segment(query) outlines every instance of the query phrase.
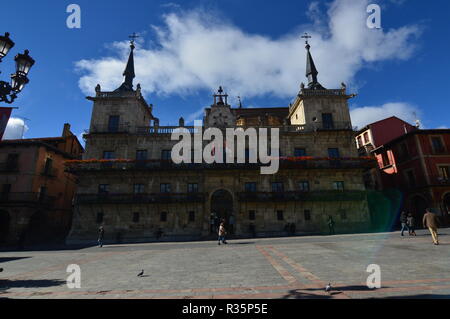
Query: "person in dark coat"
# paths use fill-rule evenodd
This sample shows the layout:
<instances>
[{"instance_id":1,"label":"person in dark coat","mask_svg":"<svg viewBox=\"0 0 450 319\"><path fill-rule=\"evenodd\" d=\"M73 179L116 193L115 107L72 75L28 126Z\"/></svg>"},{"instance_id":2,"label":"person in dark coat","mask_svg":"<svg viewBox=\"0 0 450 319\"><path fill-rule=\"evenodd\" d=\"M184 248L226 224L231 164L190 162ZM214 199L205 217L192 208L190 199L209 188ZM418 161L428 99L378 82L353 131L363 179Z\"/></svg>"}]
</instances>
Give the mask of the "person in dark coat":
<instances>
[{"instance_id":1,"label":"person in dark coat","mask_svg":"<svg viewBox=\"0 0 450 319\"><path fill-rule=\"evenodd\" d=\"M403 210L400 217L400 221L402 226L401 232L401 236L404 236L404 231L406 230L410 231L410 230L407 224L407 220L408 214L404 211Z\"/></svg>"},{"instance_id":2,"label":"person in dark coat","mask_svg":"<svg viewBox=\"0 0 450 319\"><path fill-rule=\"evenodd\" d=\"M432 213L430 209L427 209L425 214L423 218L423 227L428 228L432 236L433 241L434 245L439 245L438 230L438 229L440 223L437 215L433 213Z\"/></svg>"},{"instance_id":3,"label":"person in dark coat","mask_svg":"<svg viewBox=\"0 0 450 319\"><path fill-rule=\"evenodd\" d=\"M335 223L332 217L333 216L329 216L328 220L329 232L330 235L334 235L335 234L335 230L334 227Z\"/></svg>"},{"instance_id":4,"label":"person in dark coat","mask_svg":"<svg viewBox=\"0 0 450 319\"><path fill-rule=\"evenodd\" d=\"M413 215L414 214L409 213L407 219L407 224L409 228L409 235L412 236L417 236L415 232L415 219Z\"/></svg>"},{"instance_id":5,"label":"person in dark coat","mask_svg":"<svg viewBox=\"0 0 450 319\"><path fill-rule=\"evenodd\" d=\"M104 228L103 226L100 226L98 232L98 245L100 248L104 246L103 245L104 233L105 233Z\"/></svg>"}]
</instances>

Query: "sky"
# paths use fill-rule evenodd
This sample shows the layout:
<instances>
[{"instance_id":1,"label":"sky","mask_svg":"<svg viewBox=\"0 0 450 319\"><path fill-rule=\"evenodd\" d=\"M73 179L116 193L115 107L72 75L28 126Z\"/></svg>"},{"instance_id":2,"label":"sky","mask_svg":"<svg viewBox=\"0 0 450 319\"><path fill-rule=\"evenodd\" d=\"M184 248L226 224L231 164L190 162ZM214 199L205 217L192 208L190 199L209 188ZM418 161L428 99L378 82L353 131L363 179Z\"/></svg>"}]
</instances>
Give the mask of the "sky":
<instances>
[{"instance_id":1,"label":"sky","mask_svg":"<svg viewBox=\"0 0 450 319\"><path fill-rule=\"evenodd\" d=\"M135 85L140 82L147 102L154 105L154 115L160 119L161 125L177 125L181 116L188 124L202 117L204 108L212 104L212 94L221 84L228 93L233 106L237 106L237 96L241 96L244 107L286 107L295 99L301 82L307 82L305 75L306 54L304 40L299 37L305 32L309 32L311 49L319 74L319 82L327 88L340 88L343 81L350 92L358 96L349 101L353 125L361 128L367 124L394 115L410 122L420 119L423 128L450 128L448 93L450 89L449 60L450 1L444 0L331 0L327 1L285 0L190 0L176 1L56 0L25 0L4 2L5 11L0 22L0 33L9 32L16 45L0 65L0 80L7 81L14 70L13 56L27 48L36 62L29 75L30 81L12 106L16 107L8 124L4 139L44 137L61 136L64 123L70 123L74 133L80 137L89 126L93 103L85 98L94 94L95 84L100 83L103 91L116 89L123 81L122 75L129 52L128 36L135 31L139 36L135 53L136 74ZM377 3L381 9L381 29L367 28L367 7ZM66 21L70 14L66 9L71 3L81 7L81 28L68 29Z\"/></svg>"}]
</instances>

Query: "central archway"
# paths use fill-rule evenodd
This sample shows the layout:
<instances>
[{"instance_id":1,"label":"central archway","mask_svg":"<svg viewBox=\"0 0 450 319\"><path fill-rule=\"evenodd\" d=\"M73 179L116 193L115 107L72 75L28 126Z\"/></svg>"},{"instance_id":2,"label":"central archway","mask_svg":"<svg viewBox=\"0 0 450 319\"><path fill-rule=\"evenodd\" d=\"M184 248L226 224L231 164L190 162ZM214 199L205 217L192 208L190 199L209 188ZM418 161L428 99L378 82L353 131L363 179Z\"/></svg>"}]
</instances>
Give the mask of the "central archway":
<instances>
[{"instance_id":1,"label":"central archway","mask_svg":"<svg viewBox=\"0 0 450 319\"><path fill-rule=\"evenodd\" d=\"M217 216L220 220L224 219L228 222L229 218L233 213L233 196L229 191L225 190L219 190L214 192L211 199L211 212Z\"/></svg>"},{"instance_id":2,"label":"central archway","mask_svg":"<svg viewBox=\"0 0 450 319\"><path fill-rule=\"evenodd\" d=\"M8 212L6 211L0 210L0 244L5 244L8 238L10 223L10 217Z\"/></svg>"}]
</instances>

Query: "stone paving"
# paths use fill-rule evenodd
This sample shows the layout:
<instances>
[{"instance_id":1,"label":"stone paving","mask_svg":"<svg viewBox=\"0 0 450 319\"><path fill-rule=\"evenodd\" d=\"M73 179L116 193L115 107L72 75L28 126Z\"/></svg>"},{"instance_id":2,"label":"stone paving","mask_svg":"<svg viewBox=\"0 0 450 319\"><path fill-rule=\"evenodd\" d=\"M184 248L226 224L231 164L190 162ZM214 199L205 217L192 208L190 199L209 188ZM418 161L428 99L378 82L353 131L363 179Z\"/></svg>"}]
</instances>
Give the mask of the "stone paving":
<instances>
[{"instance_id":1,"label":"stone paving","mask_svg":"<svg viewBox=\"0 0 450 319\"><path fill-rule=\"evenodd\" d=\"M76 250L0 252L0 267L5 269L0 274L0 298L47 298L56 299L77 298L186 299L248 299L337 298L341 299L356 298L450 298L450 229L444 229L440 231L441 246L433 246L428 231L418 231L418 237L400 237L400 233L368 234L240 240L230 240L228 245L217 246L217 242L164 243L106 246L102 248L94 247ZM379 264L382 272L382 288L374 290L367 289L366 280L369 275L366 271L369 264ZM81 289L68 289L66 282L69 275L66 271L68 264L78 264L81 268ZM334 288L331 294L324 293L324 288L329 281ZM141 278L136 276L144 268L145 276Z\"/></svg>"}]
</instances>

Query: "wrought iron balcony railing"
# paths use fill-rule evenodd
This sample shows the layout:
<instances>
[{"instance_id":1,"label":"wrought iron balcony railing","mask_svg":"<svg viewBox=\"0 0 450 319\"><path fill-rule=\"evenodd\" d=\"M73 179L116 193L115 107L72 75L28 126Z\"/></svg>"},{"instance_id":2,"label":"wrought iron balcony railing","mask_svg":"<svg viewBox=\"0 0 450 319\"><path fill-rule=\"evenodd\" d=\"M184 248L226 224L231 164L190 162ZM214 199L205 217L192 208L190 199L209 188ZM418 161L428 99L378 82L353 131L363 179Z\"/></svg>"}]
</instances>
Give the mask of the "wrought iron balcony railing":
<instances>
[{"instance_id":1,"label":"wrought iron balcony railing","mask_svg":"<svg viewBox=\"0 0 450 319\"><path fill-rule=\"evenodd\" d=\"M106 171L110 170L115 171L119 170L124 171L128 170L133 171L138 170L143 171L150 170L217 170L240 169L259 169L263 166L267 166L267 164L255 163L256 164L248 163L239 164L237 163L223 163L205 164L207 163L198 164L194 163L190 164L176 164L169 160L128 161L112 161L76 161L66 163L67 171L71 172L84 171L98 171L102 170ZM286 158L280 158L280 169L358 169L375 167L376 163L374 160L361 158L349 159L333 159L293 160Z\"/></svg>"},{"instance_id":2,"label":"wrought iron balcony railing","mask_svg":"<svg viewBox=\"0 0 450 319\"><path fill-rule=\"evenodd\" d=\"M18 193L12 192L10 193L0 193L0 203L5 204L9 204L26 203L44 205L51 205L55 202L55 197L39 194L41 193Z\"/></svg>"},{"instance_id":3,"label":"wrought iron balcony railing","mask_svg":"<svg viewBox=\"0 0 450 319\"><path fill-rule=\"evenodd\" d=\"M139 203L143 204L160 203L193 203L204 202L205 198L205 193L169 193L147 194L78 194L75 201L79 204L93 204L97 203L122 204L134 204Z\"/></svg>"},{"instance_id":4,"label":"wrought iron balcony railing","mask_svg":"<svg viewBox=\"0 0 450 319\"><path fill-rule=\"evenodd\" d=\"M248 192L238 193L239 202L262 202L267 201L271 202L276 201L348 201L354 201L363 200L367 195L366 191L336 191L325 190L321 191L314 191L304 192L300 191L278 192Z\"/></svg>"},{"instance_id":5,"label":"wrought iron balcony railing","mask_svg":"<svg viewBox=\"0 0 450 319\"><path fill-rule=\"evenodd\" d=\"M167 134L172 134L181 128L178 126L159 126L137 127L133 127L129 125L93 125L89 130L85 130L85 134L127 134L144 135ZM317 123L298 125L292 125L274 126L262 125L261 128L274 129L278 128L282 132L292 133L301 132L329 131L338 130L356 130L356 127L352 127L351 122L333 122L327 123L317 122ZM186 126L181 129L187 130L192 134L196 132L197 128L193 126ZM245 129L257 127L239 126L233 126L231 127L223 127L220 129L225 129L230 128L235 129L240 128ZM203 130L208 129L203 126Z\"/></svg>"}]
</instances>

